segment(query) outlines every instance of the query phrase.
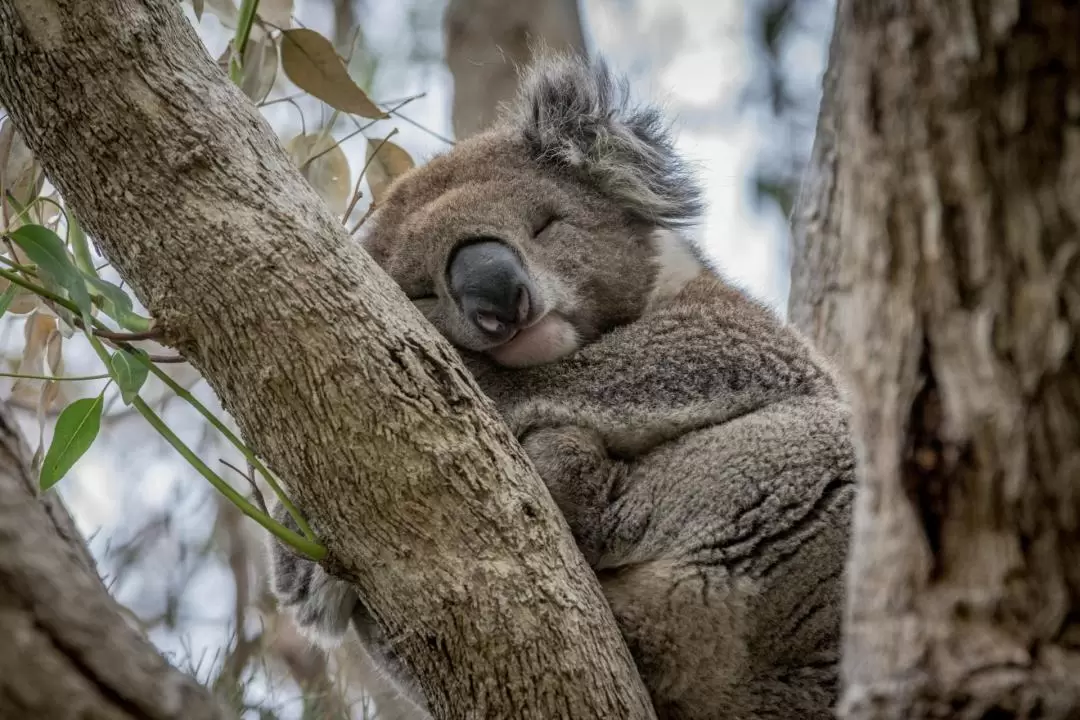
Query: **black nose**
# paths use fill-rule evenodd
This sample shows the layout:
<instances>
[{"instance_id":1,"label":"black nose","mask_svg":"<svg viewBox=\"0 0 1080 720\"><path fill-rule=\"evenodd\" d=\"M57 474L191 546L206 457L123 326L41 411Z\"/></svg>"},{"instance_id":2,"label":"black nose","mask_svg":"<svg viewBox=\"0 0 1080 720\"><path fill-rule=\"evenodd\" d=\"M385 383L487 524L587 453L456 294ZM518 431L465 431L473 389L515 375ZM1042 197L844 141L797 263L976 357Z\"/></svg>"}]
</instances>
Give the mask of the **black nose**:
<instances>
[{"instance_id":1,"label":"black nose","mask_svg":"<svg viewBox=\"0 0 1080 720\"><path fill-rule=\"evenodd\" d=\"M458 300L467 318L486 336L494 340L504 340L528 321L532 303L531 285L527 274L515 252L500 241L484 240L464 245L453 254L448 271L450 288Z\"/></svg>"}]
</instances>

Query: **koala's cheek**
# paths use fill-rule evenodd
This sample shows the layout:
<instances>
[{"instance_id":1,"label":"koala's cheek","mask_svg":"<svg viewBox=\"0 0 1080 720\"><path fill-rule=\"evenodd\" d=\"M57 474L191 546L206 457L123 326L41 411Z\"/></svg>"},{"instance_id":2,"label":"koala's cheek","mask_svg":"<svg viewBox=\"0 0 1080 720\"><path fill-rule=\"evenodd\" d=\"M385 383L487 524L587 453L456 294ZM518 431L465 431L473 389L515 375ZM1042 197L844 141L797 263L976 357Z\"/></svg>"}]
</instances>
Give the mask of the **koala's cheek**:
<instances>
[{"instance_id":1,"label":"koala's cheek","mask_svg":"<svg viewBox=\"0 0 1080 720\"><path fill-rule=\"evenodd\" d=\"M490 351L490 355L497 363L506 367L517 368L543 364L553 362L575 352L580 346L579 333L570 322L559 316L550 314L538 323L520 332L509 342Z\"/></svg>"}]
</instances>

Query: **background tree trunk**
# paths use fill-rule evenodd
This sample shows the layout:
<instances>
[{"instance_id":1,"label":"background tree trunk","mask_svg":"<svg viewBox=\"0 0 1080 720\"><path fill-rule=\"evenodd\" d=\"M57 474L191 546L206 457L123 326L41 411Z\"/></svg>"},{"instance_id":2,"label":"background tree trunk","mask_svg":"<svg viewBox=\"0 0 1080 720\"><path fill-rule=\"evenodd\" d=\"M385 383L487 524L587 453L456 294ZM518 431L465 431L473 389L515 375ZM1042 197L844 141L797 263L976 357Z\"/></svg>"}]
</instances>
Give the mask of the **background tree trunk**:
<instances>
[{"instance_id":1,"label":"background tree trunk","mask_svg":"<svg viewBox=\"0 0 1080 720\"><path fill-rule=\"evenodd\" d=\"M1080 270L1077 257L1080 189L1080 5L1062 0L989 0L961 3L842 0L815 160L818 165L804 194L792 314L807 333L834 346L852 385L861 484L851 551L842 718L1076 718L1080 712ZM799 279L814 276L813 289Z\"/></svg>"},{"instance_id":2,"label":"background tree trunk","mask_svg":"<svg viewBox=\"0 0 1080 720\"><path fill-rule=\"evenodd\" d=\"M496 119L499 104L510 100L517 92L519 70L529 65L539 42L556 51L585 54L584 38L577 0L449 0L444 18L447 64L453 79L452 123L456 138L462 139L483 130Z\"/></svg>"},{"instance_id":3,"label":"background tree trunk","mask_svg":"<svg viewBox=\"0 0 1080 720\"><path fill-rule=\"evenodd\" d=\"M344 230L295 169L260 115L211 60L174 0L0 0L0 98L54 184L176 346L206 377L254 447L278 473L329 548L328 570L353 583L418 680L438 718L650 718L655 714L599 587L541 480L452 350Z\"/></svg>"},{"instance_id":4,"label":"background tree trunk","mask_svg":"<svg viewBox=\"0 0 1080 720\"><path fill-rule=\"evenodd\" d=\"M93 561L64 506L55 492L39 498L29 465L31 455L6 405L0 405L0 639L0 718L83 719L202 720L229 717L225 710L196 681L171 667L142 636L126 622L117 603L110 596L96 573Z\"/></svg>"}]
</instances>

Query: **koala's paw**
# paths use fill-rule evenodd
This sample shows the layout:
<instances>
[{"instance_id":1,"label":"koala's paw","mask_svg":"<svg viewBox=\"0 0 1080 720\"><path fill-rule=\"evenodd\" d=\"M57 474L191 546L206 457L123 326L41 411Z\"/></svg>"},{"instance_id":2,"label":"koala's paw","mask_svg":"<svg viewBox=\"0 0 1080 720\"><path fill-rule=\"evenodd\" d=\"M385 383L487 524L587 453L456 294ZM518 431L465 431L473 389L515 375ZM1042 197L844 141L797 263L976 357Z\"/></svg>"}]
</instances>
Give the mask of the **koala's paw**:
<instances>
[{"instance_id":1,"label":"koala's paw","mask_svg":"<svg viewBox=\"0 0 1080 720\"><path fill-rule=\"evenodd\" d=\"M612 461L609 457L599 434L593 430L574 426L535 429L523 438L522 445L567 521L579 547L589 562L593 563L598 560L601 530L601 517L610 502L611 490L625 468L622 464Z\"/></svg>"},{"instance_id":2,"label":"koala's paw","mask_svg":"<svg viewBox=\"0 0 1080 720\"><path fill-rule=\"evenodd\" d=\"M281 607L292 613L299 627L324 647L338 645L348 630L349 623L359 599L349 584L330 575L316 563L295 553L273 537L270 542L271 588ZM272 512L273 517L288 527L296 529L290 517L279 507Z\"/></svg>"}]
</instances>

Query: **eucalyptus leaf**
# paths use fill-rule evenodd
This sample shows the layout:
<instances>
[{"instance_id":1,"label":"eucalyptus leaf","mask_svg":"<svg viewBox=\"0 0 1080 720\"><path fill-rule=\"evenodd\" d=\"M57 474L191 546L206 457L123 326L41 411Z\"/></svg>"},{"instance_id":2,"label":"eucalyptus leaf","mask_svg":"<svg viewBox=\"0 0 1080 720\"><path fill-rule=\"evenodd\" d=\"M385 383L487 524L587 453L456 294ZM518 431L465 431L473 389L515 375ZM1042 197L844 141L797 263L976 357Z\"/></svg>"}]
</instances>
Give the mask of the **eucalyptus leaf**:
<instances>
[{"instance_id":1,"label":"eucalyptus leaf","mask_svg":"<svg viewBox=\"0 0 1080 720\"><path fill-rule=\"evenodd\" d=\"M337 216L342 214L348 205L351 189L350 167L346 155L334 138L328 135L311 134L295 136L287 145L287 152L307 181Z\"/></svg>"},{"instance_id":2,"label":"eucalyptus leaf","mask_svg":"<svg viewBox=\"0 0 1080 720\"><path fill-rule=\"evenodd\" d=\"M118 350L110 357L110 373L120 389L123 402L128 405L133 401L148 377L149 369L147 365L139 361L136 356L147 357L146 353L140 349L133 349L133 351Z\"/></svg>"},{"instance_id":3,"label":"eucalyptus leaf","mask_svg":"<svg viewBox=\"0 0 1080 720\"><path fill-rule=\"evenodd\" d=\"M89 295L82 274L73 261L63 240L55 232L41 225L25 225L9 233L9 237L16 243L37 267L40 275L44 275L48 285L65 289L72 302L78 307L89 327L89 318L92 307Z\"/></svg>"},{"instance_id":4,"label":"eucalyptus leaf","mask_svg":"<svg viewBox=\"0 0 1080 720\"><path fill-rule=\"evenodd\" d=\"M350 76L343 60L334 49L330 41L315 31L305 28L297 28L283 32L281 42L281 67L290 80L302 90L341 111L373 119L384 119L389 116L377 107Z\"/></svg>"},{"instance_id":5,"label":"eucalyptus leaf","mask_svg":"<svg viewBox=\"0 0 1080 720\"><path fill-rule=\"evenodd\" d=\"M42 463L39 483L42 491L47 491L63 478L92 445L100 430L101 418L103 407L103 394L93 398L85 398L74 401L61 412L57 420L52 440Z\"/></svg>"},{"instance_id":6,"label":"eucalyptus leaf","mask_svg":"<svg viewBox=\"0 0 1080 720\"><path fill-rule=\"evenodd\" d=\"M365 176L374 202L380 202L386 193L393 181L414 167L414 161L406 151L395 143L385 139L369 138L367 148L367 168Z\"/></svg>"},{"instance_id":7,"label":"eucalyptus leaf","mask_svg":"<svg viewBox=\"0 0 1080 720\"><path fill-rule=\"evenodd\" d=\"M4 315L7 312L20 288L14 284L10 284L0 297L0 316Z\"/></svg>"},{"instance_id":8,"label":"eucalyptus leaf","mask_svg":"<svg viewBox=\"0 0 1080 720\"><path fill-rule=\"evenodd\" d=\"M150 329L150 320L134 312L131 297L120 287L108 281L84 272L84 278L92 293L101 297L101 306L105 314L113 319L124 329L133 332L140 332Z\"/></svg>"}]
</instances>

